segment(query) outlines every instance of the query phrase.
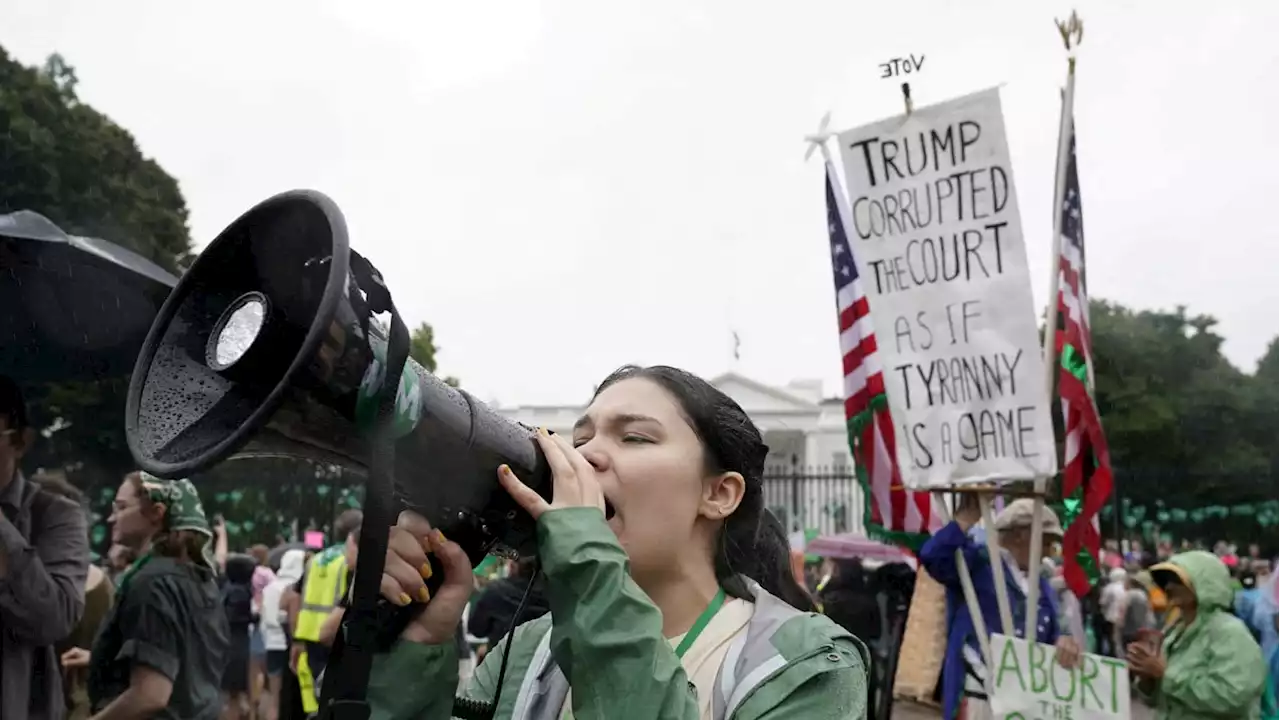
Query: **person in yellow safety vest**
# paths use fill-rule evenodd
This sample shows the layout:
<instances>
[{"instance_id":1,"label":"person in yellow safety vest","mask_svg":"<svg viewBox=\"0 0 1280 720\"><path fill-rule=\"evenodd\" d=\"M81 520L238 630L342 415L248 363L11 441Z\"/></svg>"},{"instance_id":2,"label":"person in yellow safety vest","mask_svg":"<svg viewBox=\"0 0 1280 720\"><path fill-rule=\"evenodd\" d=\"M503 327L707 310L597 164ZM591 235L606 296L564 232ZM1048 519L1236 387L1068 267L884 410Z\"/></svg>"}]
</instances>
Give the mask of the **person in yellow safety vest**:
<instances>
[{"instance_id":1,"label":"person in yellow safety vest","mask_svg":"<svg viewBox=\"0 0 1280 720\"><path fill-rule=\"evenodd\" d=\"M334 537L343 541L318 553L311 559L304 576L302 596L293 631L290 651L291 665L298 678L306 712L315 712L318 689L315 685L315 678L319 677L327 662L329 654L328 643L322 638L321 629L331 614L342 612L342 602L347 592L349 579L347 553L357 542L363 518L362 511L351 509L340 514L334 524Z\"/></svg>"}]
</instances>

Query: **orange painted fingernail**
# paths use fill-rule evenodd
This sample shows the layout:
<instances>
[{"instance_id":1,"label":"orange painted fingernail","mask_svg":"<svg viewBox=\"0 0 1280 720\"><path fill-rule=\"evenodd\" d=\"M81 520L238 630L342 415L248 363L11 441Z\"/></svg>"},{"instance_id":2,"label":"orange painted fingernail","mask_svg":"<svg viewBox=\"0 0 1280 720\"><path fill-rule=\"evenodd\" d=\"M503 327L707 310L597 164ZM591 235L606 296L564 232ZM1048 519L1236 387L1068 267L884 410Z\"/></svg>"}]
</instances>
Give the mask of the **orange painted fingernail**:
<instances>
[{"instance_id":1,"label":"orange painted fingernail","mask_svg":"<svg viewBox=\"0 0 1280 720\"><path fill-rule=\"evenodd\" d=\"M429 601L430 597L430 593L428 589L424 586L418 589L417 595L420 602L425 603Z\"/></svg>"},{"instance_id":2,"label":"orange painted fingernail","mask_svg":"<svg viewBox=\"0 0 1280 720\"><path fill-rule=\"evenodd\" d=\"M440 544L444 544L446 541L444 534L439 530L434 530L436 541Z\"/></svg>"},{"instance_id":3,"label":"orange painted fingernail","mask_svg":"<svg viewBox=\"0 0 1280 720\"><path fill-rule=\"evenodd\" d=\"M398 604L402 606L407 605L411 602L410 596L406 593L402 592L399 596L398 600Z\"/></svg>"},{"instance_id":4,"label":"orange painted fingernail","mask_svg":"<svg viewBox=\"0 0 1280 720\"><path fill-rule=\"evenodd\" d=\"M429 562L423 564L420 569L420 573L421 577L425 580L431 578L433 573L433 570Z\"/></svg>"},{"instance_id":5,"label":"orange painted fingernail","mask_svg":"<svg viewBox=\"0 0 1280 720\"><path fill-rule=\"evenodd\" d=\"M511 474L511 470L507 464L501 464L498 469L499 474L504 476Z\"/></svg>"}]
</instances>

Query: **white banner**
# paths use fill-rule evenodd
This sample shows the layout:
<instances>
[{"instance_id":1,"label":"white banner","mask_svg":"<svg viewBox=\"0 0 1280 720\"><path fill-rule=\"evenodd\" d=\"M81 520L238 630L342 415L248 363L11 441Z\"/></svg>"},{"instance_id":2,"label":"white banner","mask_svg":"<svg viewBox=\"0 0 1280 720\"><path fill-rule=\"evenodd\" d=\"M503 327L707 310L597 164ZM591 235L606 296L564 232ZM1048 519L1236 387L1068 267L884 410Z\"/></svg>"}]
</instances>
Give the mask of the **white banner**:
<instances>
[{"instance_id":1,"label":"white banner","mask_svg":"<svg viewBox=\"0 0 1280 720\"><path fill-rule=\"evenodd\" d=\"M849 236L871 312L891 412L897 429L897 452L904 483L913 489L940 488L983 482L1002 482L1052 475L1056 468L1056 454L1043 377L1036 318L998 90L992 89L926 108L839 134L852 214Z\"/></svg>"},{"instance_id":2,"label":"white banner","mask_svg":"<svg viewBox=\"0 0 1280 720\"><path fill-rule=\"evenodd\" d=\"M1106 720L1130 717L1130 683L1126 665L1123 660L1089 654L1082 655L1080 664L1073 668L1064 668L1055 660L1055 647L1042 644L1030 645L1024 640L993 633L991 643L995 663L994 692L989 701L995 720Z\"/></svg>"}]
</instances>

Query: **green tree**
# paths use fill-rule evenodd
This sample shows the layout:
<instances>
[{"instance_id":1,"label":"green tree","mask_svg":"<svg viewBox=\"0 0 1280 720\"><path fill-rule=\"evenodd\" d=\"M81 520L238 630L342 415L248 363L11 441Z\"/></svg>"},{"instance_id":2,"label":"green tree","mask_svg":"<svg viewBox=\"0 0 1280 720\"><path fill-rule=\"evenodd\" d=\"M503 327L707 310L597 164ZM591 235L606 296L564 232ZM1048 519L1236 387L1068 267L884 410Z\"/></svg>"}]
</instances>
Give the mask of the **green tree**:
<instances>
[{"instance_id":1,"label":"green tree","mask_svg":"<svg viewBox=\"0 0 1280 720\"><path fill-rule=\"evenodd\" d=\"M434 331L430 324L422 321L411 333L409 356L434 375L437 370L437 364L436 355L440 348L435 344ZM459 387L459 380L452 376L446 376L441 380L454 387Z\"/></svg>"},{"instance_id":2,"label":"green tree","mask_svg":"<svg viewBox=\"0 0 1280 720\"><path fill-rule=\"evenodd\" d=\"M1270 342L1265 352L1256 365L1255 376L1261 382L1269 383L1272 388L1280 387L1280 340L1279 336Z\"/></svg>"},{"instance_id":3,"label":"green tree","mask_svg":"<svg viewBox=\"0 0 1280 720\"><path fill-rule=\"evenodd\" d=\"M1274 482L1277 465L1276 345L1274 341L1253 375L1233 367L1221 353L1222 337L1215 333L1216 321L1207 315L1189 315L1184 306L1171 311L1134 311L1113 303L1093 301L1090 311L1098 404L1121 491L1131 503L1188 508L1207 505L1226 505L1275 497Z\"/></svg>"},{"instance_id":4,"label":"green tree","mask_svg":"<svg viewBox=\"0 0 1280 720\"><path fill-rule=\"evenodd\" d=\"M175 273L191 260L191 249L187 207L177 182L153 160L143 156L132 135L93 108L80 102L76 93L79 82L75 70L58 54L51 55L41 69L23 67L0 48L0 214L27 208L42 214L70 233L107 239L130 249Z\"/></svg>"},{"instance_id":5,"label":"green tree","mask_svg":"<svg viewBox=\"0 0 1280 720\"><path fill-rule=\"evenodd\" d=\"M1263 355L1257 363L1249 390L1251 394L1248 410L1250 414L1248 439L1253 446L1266 449L1269 454L1269 469L1264 479L1268 479L1266 490L1272 500L1276 498L1274 480L1280 473L1280 461L1277 457L1277 439L1280 435L1280 415L1277 411L1277 399L1280 395L1280 354L1277 349L1280 338L1273 338Z\"/></svg>"}]
</instances>

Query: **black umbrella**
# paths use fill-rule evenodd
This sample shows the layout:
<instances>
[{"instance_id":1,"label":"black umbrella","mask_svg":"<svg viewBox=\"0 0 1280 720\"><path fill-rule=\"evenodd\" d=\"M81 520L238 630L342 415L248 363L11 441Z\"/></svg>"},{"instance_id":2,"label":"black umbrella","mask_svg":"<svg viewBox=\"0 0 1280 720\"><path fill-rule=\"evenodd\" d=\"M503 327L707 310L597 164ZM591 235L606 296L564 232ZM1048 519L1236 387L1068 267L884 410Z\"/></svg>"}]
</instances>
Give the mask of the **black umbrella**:
<instances>
[{"instance_id":1,"label":"black umbrella","mask_svg":"<svg viewBox=\"0 0 1280 720\"><path fill-rule=\"evenodd\" d=\"M110 376L128 376L151 323L177 278L156 264L131 251L104 240L68 235L46 218L29 210L0 216L0 373L8 374L24 384L72 380L93 380Z\"/></svg>"}]
</instances>

